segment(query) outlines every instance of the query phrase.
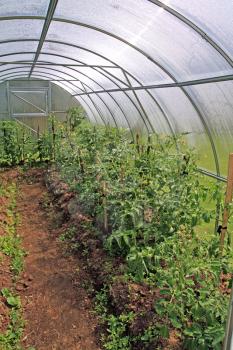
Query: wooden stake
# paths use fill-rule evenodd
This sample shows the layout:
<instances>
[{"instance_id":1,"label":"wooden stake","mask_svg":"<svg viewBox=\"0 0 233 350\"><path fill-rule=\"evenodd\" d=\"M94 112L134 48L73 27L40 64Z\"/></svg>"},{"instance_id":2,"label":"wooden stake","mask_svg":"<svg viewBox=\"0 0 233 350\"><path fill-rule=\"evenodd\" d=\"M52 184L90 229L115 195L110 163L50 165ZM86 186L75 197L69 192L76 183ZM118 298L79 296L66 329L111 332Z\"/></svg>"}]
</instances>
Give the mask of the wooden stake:
<instances>
[{"instance_id":1,"label":"wooden stake","mask_svg":"<svg viewBox=\"0 0 233 350\"><path fill-rule=\"evenodd\" d=\"M138 133L136 135L136 148L139 155L140 153L140 137Z\"/></svg>"},{"instance_id":2,"label":"wooden stake","mask_svg":"<svg viewBox=\"0 0 233 350\"><path fill-rule=\"evenodd\" d=\"M225 200L225 204L224 208L222 224L220 240L220 251L222 255L223 250L225 237L227 232L227 228L229 216L229 205L232 201L233 193L233 154L232 152L229 156L228 171L227 184Z\"/></svg>"},{"instance_id":3,"label":"wooden stake","mask_svg":"<svg viewBox=\"0 0 233 350\"><path fill-rule=\"evenodd\" d=\"M108 233L108 220L107 203L107 188L106 181L103 181L102 185L103 187L103 201L104 217L104 229L105 233Z\"/></svg>"}]
</instances>

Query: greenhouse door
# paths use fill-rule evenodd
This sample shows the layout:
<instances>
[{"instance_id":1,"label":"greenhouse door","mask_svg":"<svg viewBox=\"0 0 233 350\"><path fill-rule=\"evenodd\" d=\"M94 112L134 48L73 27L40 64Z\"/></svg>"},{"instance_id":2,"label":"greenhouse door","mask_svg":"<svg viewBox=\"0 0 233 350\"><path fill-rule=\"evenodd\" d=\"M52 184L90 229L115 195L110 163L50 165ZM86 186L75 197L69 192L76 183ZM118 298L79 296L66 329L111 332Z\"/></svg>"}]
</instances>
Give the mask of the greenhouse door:
<instances>
[{"instance_id":1,"label":"greenhouse door","mask_svg":"<svg viewBox=\"0 0 233 350\"><path fill-rule=\"evenodd\" d=\"M34 89L15 88L15 87L9 90L9 109L11 117L15 118L22 117L43 116L47 116L49 113L50 107L49 109L50 92L49 88L32 88Z\"/></svg>"}]
</instances>

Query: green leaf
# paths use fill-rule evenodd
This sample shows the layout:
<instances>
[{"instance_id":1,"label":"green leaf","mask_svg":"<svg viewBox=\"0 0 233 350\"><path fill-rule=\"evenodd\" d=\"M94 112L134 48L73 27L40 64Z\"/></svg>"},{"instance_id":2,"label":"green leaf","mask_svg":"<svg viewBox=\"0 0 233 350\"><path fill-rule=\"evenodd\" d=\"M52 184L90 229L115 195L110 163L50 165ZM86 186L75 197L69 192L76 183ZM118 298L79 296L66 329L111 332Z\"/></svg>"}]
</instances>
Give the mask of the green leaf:
<instances>
[{"instance_id":1,"label":"green leaf","mask_svg":"<svg viewBox=\"0 0 233 350\"><path fill-rule=\"evenodd\" d=\"M171 322L173 326L174 327L180 329L182 328L182 324L177 318L173 317L171 318Z\"/></svg>"},{"instance_id":2,"label":"green leaf","mask_svg":"<svg viewBox=\"0 0 233 350\"><path fill-rule=\"evenodd\" d=\"M160 333L162 337L167 339L168 337L169 339L169 330L167 326L164 325L160 327Z\"/></svg>"},{"instance_id":3,"label":"green leaf","mask_svg":"<svg viewBox=\"0 0 233 350\"><path fill-rule=\"evenodd\" d=\"M20 302L18 297L11 296L6 299L8 304L11 306L15 307L19 307L20 306Z\"/></svg>"},{"instance_id":4,"label":"green leaf","mask_svg":"<svg viewBox=\"0 0 233 350\"><path fill-rule=\"evenodd\" d=\"M160 295L169 295L170 297L171 293L169 289L161 289L160 291Z\"/></svg>"}]
</instances>

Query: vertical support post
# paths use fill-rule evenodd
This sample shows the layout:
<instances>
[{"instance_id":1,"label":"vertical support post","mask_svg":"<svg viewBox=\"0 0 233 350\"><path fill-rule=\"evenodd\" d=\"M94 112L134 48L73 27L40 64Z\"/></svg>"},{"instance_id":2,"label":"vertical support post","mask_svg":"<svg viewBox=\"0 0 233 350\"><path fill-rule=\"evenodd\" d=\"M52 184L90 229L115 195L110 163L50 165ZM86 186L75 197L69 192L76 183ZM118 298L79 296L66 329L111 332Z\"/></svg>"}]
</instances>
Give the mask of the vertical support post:
<instances>
[{"instance_id":1,"label":"vertical support post","mask_svg":"<svg viewBox=\"0 0 233 350\"><path fill-rule=\"evenodd\" d=\"M139 155L140 153L140 137L138 133L136 135L136 148Z\"/></svg>"},{"instance_id":2,"label":"vertical support post","mask_svg":"<svg viewBox=\"0 0 233 350\"><path fill-rule=\"evenodd\" d=\"M221 232L220 239L220 249L221 255L223 250L225 237L227 232L227 228L229 216L229 205L232 201L233 193L233 154L232 152L229 156L228 170L227 185L226 192L224 209L223 216Z\"/></svg>"}]
</instances>

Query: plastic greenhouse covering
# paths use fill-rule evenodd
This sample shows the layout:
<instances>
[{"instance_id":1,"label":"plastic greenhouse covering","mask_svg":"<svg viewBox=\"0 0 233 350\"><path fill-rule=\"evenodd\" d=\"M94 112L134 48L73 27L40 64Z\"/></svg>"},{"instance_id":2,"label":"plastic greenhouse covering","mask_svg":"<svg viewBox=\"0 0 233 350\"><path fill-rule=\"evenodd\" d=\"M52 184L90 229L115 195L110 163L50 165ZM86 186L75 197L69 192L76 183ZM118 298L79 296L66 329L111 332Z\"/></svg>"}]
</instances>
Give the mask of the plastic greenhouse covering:
<instances>
[{"instance_id":1,"label":"plastic greenhouse covering","mask_svg":"<svg viewBox=\"0 0 233 350\"><path fill-rule=\"evenodd\" d=\"M91 0L87 1L77 0L10 0L6 1L0 0L0 83L14 79L43 79L48 80L68 91L85 109L89 118L93 123L110 124L114 126L163 134L173 134L185 133L188 141L198 147L201 157L200 166L220 175L226 175L227 155L233 148L232 136L233 124L233 28L232 21L233 11L232 0Z\"/></svg>"}]
</instances>

